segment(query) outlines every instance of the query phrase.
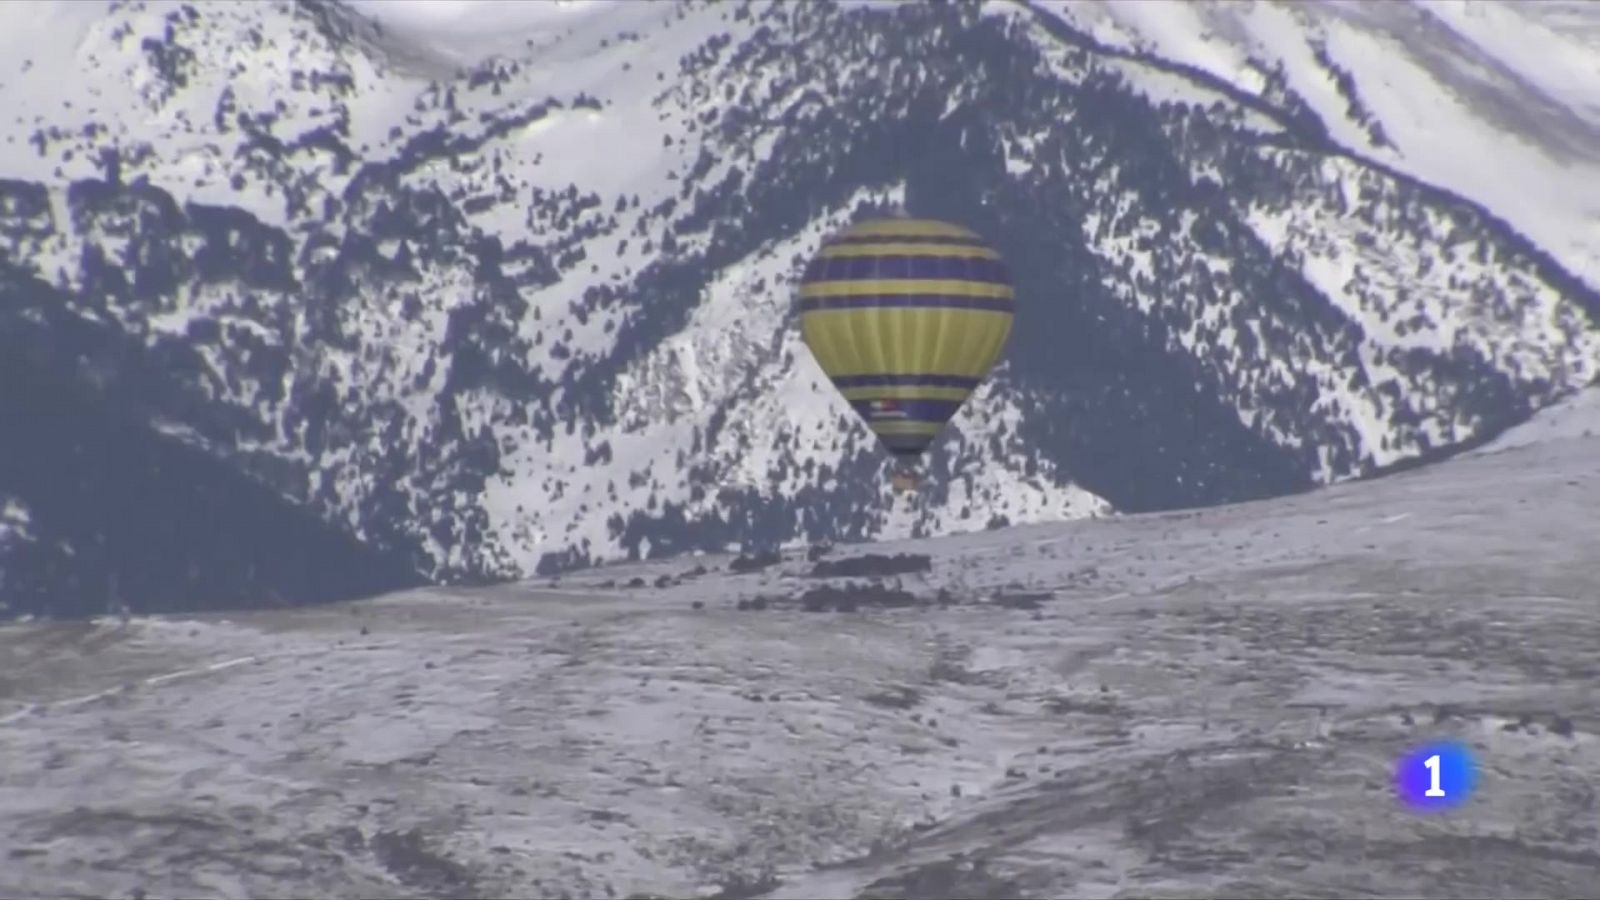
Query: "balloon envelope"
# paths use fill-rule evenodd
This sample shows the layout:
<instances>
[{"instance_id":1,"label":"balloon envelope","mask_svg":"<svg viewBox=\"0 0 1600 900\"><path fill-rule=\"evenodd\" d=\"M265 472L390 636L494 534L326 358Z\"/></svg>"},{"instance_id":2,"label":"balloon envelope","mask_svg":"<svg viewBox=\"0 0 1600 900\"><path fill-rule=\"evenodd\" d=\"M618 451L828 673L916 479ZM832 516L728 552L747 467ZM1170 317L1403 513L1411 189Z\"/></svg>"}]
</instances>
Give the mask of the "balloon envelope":
<instances>
[{"instance_id":1,"label":"balloon envelope","mask_svg":"<svg viewBox=\"0 0 1600 900\"><path fill-rule=\"evenodd\" d=\"M921 455L998 361L1010 332L1014 313L1014 289L999 254L971 231L944 221L898 218L860 222L827 240L804 272L799 290L802 337L823 370L892 454L909 460Z\"/></svg>"}]
</instances>

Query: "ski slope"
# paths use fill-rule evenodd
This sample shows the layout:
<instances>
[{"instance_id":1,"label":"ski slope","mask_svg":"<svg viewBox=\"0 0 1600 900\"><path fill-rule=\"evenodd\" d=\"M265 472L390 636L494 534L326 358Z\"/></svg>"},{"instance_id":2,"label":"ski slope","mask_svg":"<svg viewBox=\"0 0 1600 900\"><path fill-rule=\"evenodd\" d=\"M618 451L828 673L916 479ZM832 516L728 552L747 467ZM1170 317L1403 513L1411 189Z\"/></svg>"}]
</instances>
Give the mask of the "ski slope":
<instances>
[{"instance_id":1,"label":"ski slope","mask_svg":"<svg viewBox=\"0 0 1600 900\"><path fill-rule=\"evenodd\" d=\"M472 590L424 590L320 609L194 618L12 625L0 630L0 741L7 753L0 793L0 896L115 896L715 896L775 897L1582 896L1600 882L1595 645L1600 645L1593 510L1600 506L1600 438L1574 435L1285 499L1193 512L1031 526L869 548L930 554L933 570L897 581L928 603L909 608L806 613L789 598L815 583L803 558L740 575L712 556L596 570L557 582ZM1471 742L1484 764L1479 795L1451 815L1419 817L1396 804L1389 769L1408 746L1449 735ZM762 611L736 608L756 596L772 600Z\"/></svg>"}]
</instances>

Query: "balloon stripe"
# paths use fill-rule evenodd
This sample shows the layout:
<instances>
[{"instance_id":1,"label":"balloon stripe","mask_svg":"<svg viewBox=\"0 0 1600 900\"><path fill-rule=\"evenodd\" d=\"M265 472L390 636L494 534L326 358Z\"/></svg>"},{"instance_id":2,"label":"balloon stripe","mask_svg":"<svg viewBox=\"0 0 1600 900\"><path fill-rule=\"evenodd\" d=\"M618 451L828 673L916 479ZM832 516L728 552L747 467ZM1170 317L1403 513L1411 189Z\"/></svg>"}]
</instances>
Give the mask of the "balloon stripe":
<instances>
[{"instance_id":1,"label":"balloon stripe","mask_svg":"<svg viewBox=\"0 0 1600 900\"><path fill-rule=\"evenodd\" d=\"M841 393L848 401L881 399L890 398L904 400L945 400L959 402L965 401L971 392L970 388L960 387L915 385L896 385L892 386L876 386L854 387L841 389Z\"/></svg>"},{"instance_id":2,"label":"balloon stripe","mask_svg":"<svg viewBox=\"0 0 1600 900\"><path fill-rule=\"evenodd\" d=\"M948 308L877 307L870 310L834 309L802 314L802 332L826 343L817 345L824 355L817 358L830 378L864 374L915 374L922 372L961 376L979 379L986 374L992 362L985 348L1001 346L1013 319L1010 311ZM852 336L865 334L873 328L861 320L870 314L896 333L916 332L924 350L899 369L876 365L870 358L853 358ZM953 337L948 344L938 345L935 340L942 329Z\"/></svg>"},{"instance_id":3,"label":"balloon stripe","mask_svg":"<svg viewBox=\"0 0 1600 900\"><path fill-rule=\"evenodd\" d=\"M977 235L965 228L936 220L918 219L883 219L859 223L848 230L848 236L871 236L875 237L890 236L936 236L962 238L973 241L977 240Z\"/></svg>"},{"instance_id":4,"label":"balloon stripe","mask_svg":"<svg viewBox=\"0 0 1600 900\"><path fill-rule=\"evenodd\" d=\"M820 284L875 281L926 280L945 280L1009 286L1010 276L1004 264L996 258L949 254L915 254L866 253L853 255L822 256L814 260L807 268L801 280L802 288Z\"/></svg>"},{"instance_id":5,"label":"balloon stripe","mask_svg":"<svg viewBox=\"0 0 1600 900\"><path fill-rule=\"evenodd\" d=\"M852 401L852 406L874 426L880 422L905 420L943 423L949 420L964 402L964 397L959 400L905 399L890 397L866 399Z\"/></svg>"},{"instance_id":6,"label":"balloon stripe","mask_svg":"<svg viewBox=\"0 0 1600 900\"><path fill-rule=\"evenodd\" d=\"M973 237L964 237L940 235L925 235L903 234L855 235L851 234L833 238L825 242L824 248L842 246L889 243L934 247L967 248L978 248L991 249L981 239Z\"/></svg>"},{"instance_id":7,"label":"balloon stripe","mask_svg":"<svg viewBox=\"0 0 1600 900\"><path fill-rule=\"evenodd\" d=\"M976 387L981 379L973 377L959 375L928 373L874 373L872 374L846 375L834 377L833 382L841 389L876 387L946 387L970 390Z\"/></svg>"},{"instance_id":8,"label":"balloon stripe","mask_svg":"<svg viewBox=\"0 0 1600 900\"><path fill-rule=\"evenodd\" d=\"M990 248L975 244L953 245L931 245L912 242L888 242L875 241L863 243L831 245L823 248L817 258L828 260L874 256L893 257L966 259L979 258L995 261L1000 261L999 254Z\"/></svg>"},{"instance_id":9,"label":"balloon stripe","mask_svg":"<svg viewBox=\"0 0 1600 900\"><path fill-rule=\"evenodd\" d=\"M927 279L870 277L857 280L828 280L801 284L799 294L802 299L818 297L841 297L875 295L991 297L1011 299L1014 291L1008 283L953 279Z\"/></svg>"},{"instance_id":10,"label":"balloon stripe","mask_svg":"<svg viewBox=\"0 0 1600 900\"><path fill-rule=\"evenodd\" d=\"M831 296L803 298L799 304L800 312L805 313L880 308L918 309L916 308L975 310L1011 314L1015 307L1011 297L994 297L922 294L904 295L882 294L864 294L852 296Z\"/></svg>"},{"instance_id":11,"label":"balloon stripe","mask_svg":"<svg viewBox=\"0 0 1600 900\"><path fill-rule=\"evenodd\" d=\"M877 434L918 435L931 438L939 433L945 425L945 421L890 420L873 422L868 426Z\"/></svg>"}]
</instances>

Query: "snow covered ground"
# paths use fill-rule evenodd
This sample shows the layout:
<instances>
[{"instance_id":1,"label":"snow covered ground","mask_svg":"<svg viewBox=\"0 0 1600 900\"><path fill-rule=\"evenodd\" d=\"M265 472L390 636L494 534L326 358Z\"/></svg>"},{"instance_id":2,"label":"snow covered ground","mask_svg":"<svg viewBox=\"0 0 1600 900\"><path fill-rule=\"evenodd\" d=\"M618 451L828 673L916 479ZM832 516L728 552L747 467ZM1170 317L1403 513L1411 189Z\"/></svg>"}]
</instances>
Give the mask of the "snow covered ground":
<instances>
[{"instance_id":1,"label":"snow covered ground","mask_svg":"<svg viewBox=\"0 0 1600 900\"><path fill-rule=\"evenodd\" d=\"M1600 715L1595 704L1600 620L1593 511L1600 506L1600 437L1546 441L1296 497L1202 511L1032 526L870 548L931 554L933 570L900 583L930 604L847 613L802 611L790 598L816 582L803 559L740 575L713 557L600 569L553 584L411 592L337 607L223 617L12 625L0 631L0 896L124 896L711 896L742 897L1581 896L1599 884ZM1406 747L1445 735L1471 742L1485 770L1478 796L1451 815L1416 816L1394 800L1389 771ZM770 597L765 610L735 604Z\"/></svg>"}]
</instances>

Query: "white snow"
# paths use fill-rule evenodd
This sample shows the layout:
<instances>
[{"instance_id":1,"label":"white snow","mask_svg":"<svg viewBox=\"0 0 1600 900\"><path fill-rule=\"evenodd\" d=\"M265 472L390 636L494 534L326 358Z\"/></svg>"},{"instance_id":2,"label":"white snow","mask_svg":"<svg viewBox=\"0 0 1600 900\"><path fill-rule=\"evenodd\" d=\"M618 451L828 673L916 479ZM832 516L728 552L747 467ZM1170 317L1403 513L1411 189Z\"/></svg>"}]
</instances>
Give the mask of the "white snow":
<instances>
[{"instance_id":1,"label":"white snow","mask_svg":"<svg viewBox=\"0 0 1600 900\"><path fill-rule=\"evenodd\" d=\"M12 496L0 495L0 548L10 542L26 541L33 540L35 536L32 529L32 517L28 506L19 499ZM0 578L3 578L3 571L0 571Z\"/></svg>"},{"instance_id":2,"label":"white snow","mask_svg":"<svg viewBox=\"0 0 1600 900\"><path fill-rule=\"evenodd\" d=\"M634 7L646 5L628 0L344 0L348 5L410 39L424 43L462 64L476 63L491 55L516 53L534 47L543 49L578 33L599 27L611 29L618 19L633 21L643 12Z\"/></svg>"},{"instance_id":3,"label":"white snow","mask_svg":"<svg viewBox=\"0 0 1600 900\"><path fill-rule=\"evenodd\" d=\"M1266 89L1265 71L1281 65L1291 88L1306 100L1343 146L1480 203L1512 224L1593 287L1600 288L1600 100L1600 5L1580 3L1468 2L1193 3L1186 0L1145 0L1135 3L1086 0L1030 0L1037 9L1063 19L1111 46L1151 53L1201 69L1253 94ZM1335 86L1330 71L1314 57L1315 44L1353 78L1357 95L1393 146L1376 146Z\"/></svg>"}]
</instances>

